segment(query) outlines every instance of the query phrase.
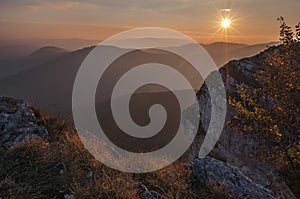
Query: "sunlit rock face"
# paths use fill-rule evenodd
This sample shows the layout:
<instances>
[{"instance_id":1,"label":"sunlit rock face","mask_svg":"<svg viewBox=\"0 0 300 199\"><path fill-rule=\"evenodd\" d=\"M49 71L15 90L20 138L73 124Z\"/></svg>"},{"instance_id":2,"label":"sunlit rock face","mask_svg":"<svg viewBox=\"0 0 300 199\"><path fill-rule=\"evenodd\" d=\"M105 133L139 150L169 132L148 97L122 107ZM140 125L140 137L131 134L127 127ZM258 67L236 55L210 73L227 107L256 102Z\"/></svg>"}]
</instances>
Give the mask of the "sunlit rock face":
<instances>
[{"instance_id":1,"label":"sunlit rock face","mask_svg":"<svg viewBox=\"0 0 300 199\"><path fill-rule=\"evenodd\" d=\"M39 125L36 117L33 112L23 101L7 97L0 97L0 141L1 147L7 148L12 146L17 143L20 143L28 139L47 139L48 135L47 130L43 126Z\"/></svg>"},{"instance_id":2,"label":"sunlit rock face","mask_svg":"<svg viewBox=\"0 0 300 199\"><path fill-rule=\"evenodd\" d=\"M256 154L257 150L261 150L257 141L250 137L243 134L239 131L231 128L226 122L225 124L222 133L216 145L209 155L228 164L236 167L254 182L260 184L264 187L269 187L274 193L275 198L296 198L286 184L286 179L275 169L273 165L265 162L262 162L254 157L250 158L250 154ZM276 46L253 57L243 59L238 61L234 60L223 66L219 71L225 84L227 100L229 96L233 97L237 95L236 84L243 84L251 89L256 87L257 83L254 77L254 72L261 70L262 64L268 55L268 50L276 50ZM186 110L184 114L194 114L198 115L200 121L199 128L193 125L193 122L188 120L188 116L183 123L185 124L186 132L192 131L198 128L198 134L189 152L190 159L192 160L198 157L199 151L204 139L208 127L211 120L211 101L209 93L205 83L198 92L197 97L199 105L199 113L192 106ZM230 121L235 114L234 108L227 103L226 117L226 121Z\"/></svg>"}]
</instances>

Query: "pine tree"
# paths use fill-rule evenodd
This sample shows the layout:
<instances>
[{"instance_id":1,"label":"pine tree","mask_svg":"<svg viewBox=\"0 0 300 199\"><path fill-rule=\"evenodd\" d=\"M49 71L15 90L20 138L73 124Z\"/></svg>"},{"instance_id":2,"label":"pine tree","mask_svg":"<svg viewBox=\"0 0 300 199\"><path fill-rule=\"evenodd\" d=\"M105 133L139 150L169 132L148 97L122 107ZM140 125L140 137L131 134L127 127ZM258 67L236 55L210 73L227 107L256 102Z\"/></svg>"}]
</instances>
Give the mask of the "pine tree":
<instances>
[{"instance_id":1,"label":"pine tree","mask_svg":"<svg viewBox=\"0 0 300 199\"><path fill-rule=\"evenodd\" d=\"M297 42L300 42L300 21L296 26L295 24L296 31L296 35L295 35Z\"/></svg>"},{"instance_id":2,"label":"pine tree","mask_svg":"<svg viewBox=\"0 0 300 199\"><path fill-rule=\"evenodd\" d=\"M290 26L287 25L283 17L281 15L280 17L276 19L279 21L281 25L280 26L280 41L284 43L282 44L289 44L293 42L294 42L294 34Z\"/></svg>"}]
</instances>

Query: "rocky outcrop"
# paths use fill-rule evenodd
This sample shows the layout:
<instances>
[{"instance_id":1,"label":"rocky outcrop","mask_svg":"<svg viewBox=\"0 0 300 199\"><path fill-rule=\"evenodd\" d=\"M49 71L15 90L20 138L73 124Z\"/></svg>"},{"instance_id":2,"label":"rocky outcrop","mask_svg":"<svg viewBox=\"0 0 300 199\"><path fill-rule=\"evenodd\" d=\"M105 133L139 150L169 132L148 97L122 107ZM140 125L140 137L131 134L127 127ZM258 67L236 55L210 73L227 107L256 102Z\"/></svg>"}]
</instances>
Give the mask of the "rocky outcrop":
<instances>
[{"instance_id":1,"label":"rocky outcrop","mask_svg":"<svg viewBox=\"0 0 300 199\"><path fill-rule=\"evenodd\" d=\"M0 147L7 148L14 145L14 144L22 142L27 139L47 139L48 135L47 130L42 126L38 124L37 119L34 114L32 110L21 100L19 100L7 97L0 97Z\"/></svg>"},{"instance_id":2,"label":"rocky outcrop","mask_svg":"<svg viewBox=\"0 0 300 199\"><path fill-rule=\"evenodd\" d=\"M296 198L287 185L286 179L274 168L272 164L266 163L254 158L250 158L250 154L256 154L259 144L257 141L244 135L240 132L231 128L226 122L222 132L222 133L216 145L209 155L228 164L238 168L253 182L269 188L272 190L276 198ZM261 69L261 65L268 55L268 51L277 49L274 47L253 57L244 59L237 61L235 60L228 63L219 70L225 84L226 92L227 97L237 95L236 84L243 84L250 88L254 88L258 85L254 77L255 72ZM195 108L191 107L187 112L198 115L200 122L198 134L190 151L190 157L193 159L198 156L199 150L205 136L206 131L210 122L211 102L210 96L205 83L197 94L199 106L199 113ZM226 121L230 121L235 114L234 108L227 104L226 117ZM198 128L198 126L193 126L192 121L184 121L186 127L187 131L192 131ZM210 169L207 167L203 167L203 169Z\"/></svg>"},{"instance_id":3,"label":"rocky outcrop","mask_svg":"<svg viewBox=\"0 0 300 199\"><path fill-rule=\"evenodd\" d=\"M235 198L241 198L262 199L260 198L269 199L275 199L271 190L265 188L261 185L255 183L241 172L239 168L231 166L222 162L211 157L206 157L202 159L197 159L192 162L191 167L200 182L208 184L215 186L221 186L227 191L229 195L233 196Z\"/></svg>"},{"instance_id":4,"label":"rocky outcrop","mask_svg":"<svg viewBox=\"0 0 300 199\"><path fill-rule=\"evenodd\" d=\"M140 182L134 185L134 189L137 189L140 194L139 194L142 198L147 199L169 199L165 196L161 195L155 191L153 190L149 190L145 185Z\"/></svg>"}]
</instances>

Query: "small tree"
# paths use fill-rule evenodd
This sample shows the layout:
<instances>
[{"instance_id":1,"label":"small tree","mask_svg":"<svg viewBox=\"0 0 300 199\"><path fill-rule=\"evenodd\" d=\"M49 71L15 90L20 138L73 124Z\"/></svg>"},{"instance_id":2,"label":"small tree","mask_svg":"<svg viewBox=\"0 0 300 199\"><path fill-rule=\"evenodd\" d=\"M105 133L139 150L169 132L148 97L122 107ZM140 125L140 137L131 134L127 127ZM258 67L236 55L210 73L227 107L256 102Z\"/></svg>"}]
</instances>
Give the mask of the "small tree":
<instances>
[{"instance_id":1,"label":"small tree","mask_svg":"<svg viewBox=\"0 0 300 199\"><path fill-rule=\"evenodd\" d=\"M237 114L231 122L232 126L244 132L248 135L252 135L261 145L263 150L260 155L263 159L274 160L280 160L287 168L294 169L300 165L300 83L300 45L299 40L293 38L293 33L290 28L285 24L284 19L280 16L281 27L280 35L283 45L267 50L266 54L268 55L261 63L264 67L254 75L258 84L257 88L248 87L245 83L237 85L238 96L229 97L229 102L235 109ZM299 23L297 26L297 35L299 32Z\"/></svg>"},{"instance_id":2,"label":"small tree","mask_svg":"<svg viewBox=\"0 0 300 199\"><path fill-rule=\"evenodd\" d=\"M294 40L294 34L290 26L287 25L283 17L281 15L280 17L276 19L279 21L281 25L280 26L280 41L284 42L282 43L284 44L288 44L293 42Z\"/></svg>"},{"instance_id":3,"label":"small tree","mask_svg":"<svg viewBox=\"0 0 300 199\"><path fill-rule=\"evenodd\" d=\"M300 21L296 26L295 24L296 31L296 35L295 35L297 42L300 42Z\"/></svg>"}]
</instances>

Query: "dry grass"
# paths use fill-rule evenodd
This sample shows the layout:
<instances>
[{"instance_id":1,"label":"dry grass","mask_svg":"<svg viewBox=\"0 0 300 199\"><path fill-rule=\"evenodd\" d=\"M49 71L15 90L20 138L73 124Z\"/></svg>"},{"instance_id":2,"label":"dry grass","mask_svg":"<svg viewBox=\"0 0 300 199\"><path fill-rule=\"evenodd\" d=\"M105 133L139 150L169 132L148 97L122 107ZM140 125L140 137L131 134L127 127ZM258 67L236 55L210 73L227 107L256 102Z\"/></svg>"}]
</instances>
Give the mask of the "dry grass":
<instances>
[{"instance_id":1,"label":"dry grass","mask_svg":"<svg viewBox=\"0 0 300 199\"><path fill-rule=\"evenodd\" d=\"M161 194L170 198L225 198L224 194L218 191L214 191L206 185L199 184L188 167L184 166L185 162L179 161L161 170L154 172L142 174L132 174L120 172L109 168L93 158L83 146L77 134L70 124L64 120L50 117L40 113L35 110L35 113L40 120L39 122L45 126L48 130L50 138L49 142L41 140L34 140L22 143L10 149L5 155L0 164L0 198L63 198L64 194L72 194L77 198L142 198L141 190L133 188L139 181L148 187L148 189L154 190Z\"/></svg>"}]
</instances>

